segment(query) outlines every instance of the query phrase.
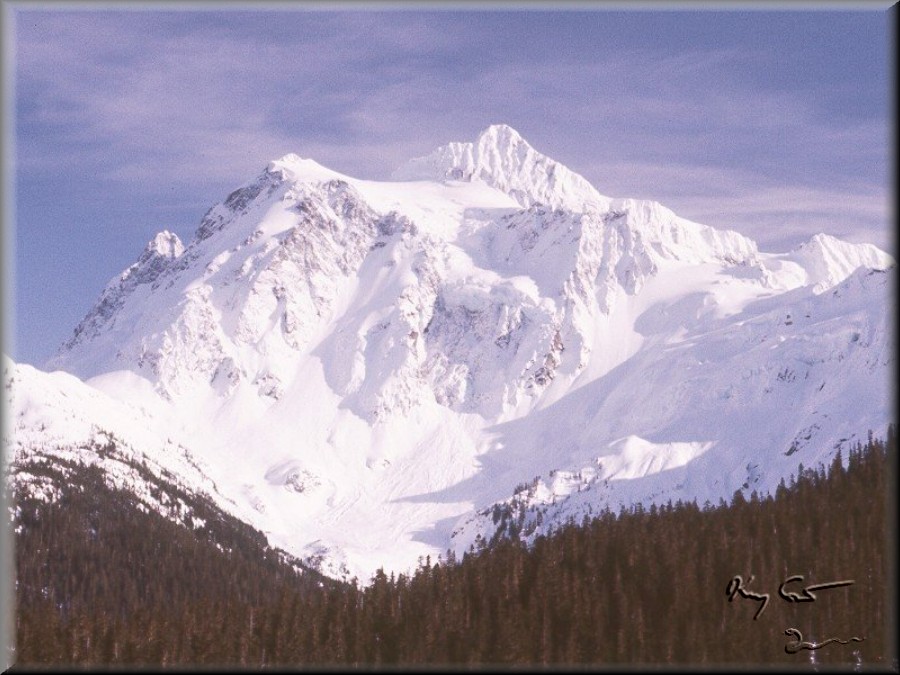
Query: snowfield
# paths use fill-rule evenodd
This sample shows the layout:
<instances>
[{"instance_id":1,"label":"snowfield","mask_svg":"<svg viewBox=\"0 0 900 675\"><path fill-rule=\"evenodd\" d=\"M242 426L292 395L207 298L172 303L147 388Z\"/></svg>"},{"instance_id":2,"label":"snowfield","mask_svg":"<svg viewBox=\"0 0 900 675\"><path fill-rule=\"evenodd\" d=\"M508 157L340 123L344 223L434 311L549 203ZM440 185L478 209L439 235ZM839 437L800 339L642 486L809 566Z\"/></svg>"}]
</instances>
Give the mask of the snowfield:
<instances>
[{"instance_id":1,"label":"snowfield","mask_svg":"<svg viewBox=\"0 0 900 675\"><path fill-rule=\"evenodd\" d=\"M358 181L295 155L284 156L208 211L190 243L163 230L129 268L108 283L95 306L43 371L5 360L11 478L52 500L53 488L33 482L27 468L37 457L102 462L111 483L145 494L147 504L187 524L189 515L154 501L145 483L164 473L265 533L272 543L334 575L368 579L377 568L405 573L423 556L462 551L499 530L530 538L567 519L639 502L730 499L735 490L769 492L802 464L813 467L892 423L894 260L878 248L821 235L786 253L761 252L752 239L685 220L655 202L604 197L581 176L536 151L511 128L496 124L471 143L452 143L401 167L389 182ZM140 479L116 452L149 467ZM101 452L113 438L119 450Z\"/></svg>"}]
</instances>

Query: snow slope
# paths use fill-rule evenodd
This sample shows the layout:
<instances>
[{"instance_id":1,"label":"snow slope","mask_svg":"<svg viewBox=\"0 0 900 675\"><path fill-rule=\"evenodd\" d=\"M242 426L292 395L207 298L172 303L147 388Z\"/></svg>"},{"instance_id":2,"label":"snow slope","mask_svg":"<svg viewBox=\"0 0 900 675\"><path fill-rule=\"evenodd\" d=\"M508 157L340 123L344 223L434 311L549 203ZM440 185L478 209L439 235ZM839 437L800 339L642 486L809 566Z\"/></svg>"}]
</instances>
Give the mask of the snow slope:
<instances>
[{"instance_id":1,"label":"snow slope","mask_svg":"<svg viewBox=\"0 0 900 675\"><path fill-rule=\"evenodd\" d=\"M16 364L4 356L5 407L8 417L4 431L4 446L9 454L7 458L13 480L26 488L26 495L45 501L55 500L59 495L59 488L39 467L49 464L62 471L63 477L69 474L69 463L101 466L109 485L114 488L127 490L138 496L144 508L156 511L187 526L198 527L204 525L193 517L191 508L183 501L174 500L158 489L161 484L170 483L190 494L209 496L216 506L230 512L241 508L221 492L209 477L209 469L162 426L158 424L159 420L146 410L114 398L63 372L45 373L25 364Z\"/></svg>"},{"instance_id":2,"label":"snow slope","mask_svg":"<svg viewBox=\"0 0 900 675\"><path fill-rule=\"evenodd\" d=\"M489 537L513 518L531 536L568 517L634 502L729 498L736 489L771 490L802 463L811 466L873 431L881 434L893 418L887 378L893 364L890 292L895 262L881 250L820 235L787 254L760 252L752 239L688 221L655 202L603 197L582 177L536 151L511 128L495 124L470 143L452 143L401 167L388 183L354 179L292 154L284 156L208 211L190 243L162 231L132 266L108 284L96 305L47 366L76 376L8 365L13 374L16 458L49 447L85 448L95 426L107 430L269 536L270 542L334 575L368 576L377 568L408 571L422 555L465 550L479 536ZM189 453L194 471L176 462L178 452Z\"/></svg>"}]
</instances>

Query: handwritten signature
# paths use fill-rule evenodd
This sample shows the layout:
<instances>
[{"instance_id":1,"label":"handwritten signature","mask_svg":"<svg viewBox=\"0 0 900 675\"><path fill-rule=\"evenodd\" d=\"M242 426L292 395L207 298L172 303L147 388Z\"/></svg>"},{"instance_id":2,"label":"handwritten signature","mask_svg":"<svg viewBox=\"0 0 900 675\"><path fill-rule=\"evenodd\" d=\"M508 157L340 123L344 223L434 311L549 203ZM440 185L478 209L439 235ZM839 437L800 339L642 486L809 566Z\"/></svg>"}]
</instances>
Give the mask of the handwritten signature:
<instances>
[{"instance_id":1,"label":"handwritten signature","mask_svg":"<svg viewBox=\"0 0 900 675\"><path fill-rule=\"evenodd\" d=\"M798 592L786 590L787 586L804 580L803 575L793 575L786 578L778 588L778 593L781 598L789 602L814 602L817 598L815 591L847 586L854 584L855 580L843 580L805 586ZM815 650L832 643L846 644L864 641L866 638L854 637L844 640L834 637L818 643L804 641L801 632L795 628L789 628L784 631L785 635L794 638L785 645L785 651L789 654L795 654L803 650ZM745 599L751 599L761 603L752 620L757 620L769 603L770 597L769 593L757 593L748 589L741 575L736 575L728 583L726 587L726 594L730 603L739 595ZM752 574L746 584L751 584L755 578Z\"/></svg>"},{"instance_id":2,"label":"handwritten signature","mask_svg":"<svg viewBox=\"0 0 900 675\"><path fill-rule=\"evenodd\" d=\"M811 650L815 650L834 642L841 644L849 644L850 641L861 642L866 638L852 637L847 640L843 640L836 638L831 638L820 643L816 643L803 641L802 633L797 628L789 628L784 631L785 635L795 638L785 645L785 652L789 654L794 654L804 649Z\"/></svg>"},{"instance_id":3,"label":"handwritten signature","mask_svg":"<svg viewBox=\"0 0 900 675\"><path fill-rule=\"evenodd\" d=\"M856 582L853 580L844 580L812 585L804 587L800 593L785 590L786 585L796 582L803 582L804 575L792 575L784 580L778 588L778 593L780 597L789 602L814 602L817 598L814 592L827 589L851 585ZM730 603L738 594L743 598L762 602L753 619L757 620L767 606L770 598L769 593L756 593L747 589L744 580L740 575L736 575L727 583L726 594ZM752 574L747 582L749 586L753 581L754 577Z\"/></svg>"},{"instance_id":4,"label":"handwritten signature","mask_svg":"<svg viewBox=\"0 0 900 675\"><path fill-rule=\"evenodd\" d=\"M760 594L746 590L743 579L739 574L730 580L726 588L726 593L729 603L733 601L736 594L740 594L742 598L763 602L752 619L757 620L768 604L770 596L766 593ZM751 575L747 583L752 583L755 576Z\"/></svg>"},{"instance_id":5,"label":"handwritten signature","mask_svg":"<svg viewBox=\"0 0 900 675\"><path fill-rule=\"evenodd\" d=\"M802 596L795 593L784 591L786 585L795 581L803 581L804 577L801 575L793 575L785 580L779 587L778 592L781 597L790 602L811 602L817 600L813 591L852 585L856 582L853 580L845 580L825 583L805 587L802 591Z\"/></svg>"}]
</instances>

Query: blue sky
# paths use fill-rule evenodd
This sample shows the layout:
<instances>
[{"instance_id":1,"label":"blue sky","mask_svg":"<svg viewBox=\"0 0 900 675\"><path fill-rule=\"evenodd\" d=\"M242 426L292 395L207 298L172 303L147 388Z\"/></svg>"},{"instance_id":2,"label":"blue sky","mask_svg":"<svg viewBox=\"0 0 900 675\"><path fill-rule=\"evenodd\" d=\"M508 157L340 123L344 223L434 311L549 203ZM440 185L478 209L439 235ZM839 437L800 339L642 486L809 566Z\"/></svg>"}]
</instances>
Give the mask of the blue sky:
<instances>
[{"instance_id":1,"label":"blue sky","mask_svg":"<svg viewBox=\"0 0 900 675\"><path fill-rule=\"evenodd\" d=\"M607 196L655 199L685 217L717 227L736 229L757 240L762 250L785 251L819 232L876 244L893 253L891 173L892 15L865 3L794 12L789 4L776 11L654 11L651 6L613 12L587 4L563 11L544 6L468 5L481 11L411 5L403 9L317 11L310 5L199 5L187 12L129 4L66 9L65 4L5 3L5 101L14 114L15 217L7 224L6 268L13 262L3 350L16 360L41 365L71 333L109 280L134 261L157 230L170 229L188 242L206 210L277 157L292 151L355 177L384 179L402 162L447 142L472 140L489 123L511 124L537 149L582 174Z\"/></svg>"}]
</instances>

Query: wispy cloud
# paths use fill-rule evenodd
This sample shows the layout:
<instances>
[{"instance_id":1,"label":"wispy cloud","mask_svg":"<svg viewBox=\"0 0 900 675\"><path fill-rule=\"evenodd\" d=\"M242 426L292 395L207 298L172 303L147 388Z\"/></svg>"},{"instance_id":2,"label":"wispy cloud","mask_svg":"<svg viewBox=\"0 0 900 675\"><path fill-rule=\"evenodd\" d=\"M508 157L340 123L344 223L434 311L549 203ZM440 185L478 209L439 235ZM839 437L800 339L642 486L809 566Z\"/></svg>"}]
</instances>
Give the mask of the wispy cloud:
<instances>
[{"instance_id":1,"label":"wispy cloud","mask_svg":"<svg viewBox=\"0 0 900 675\"><path fill-rule=\"evenodd\" d=\"M209 179L231 179L286 151L322 151L321 161L355 159L362 170L386 176L404 157L390 147L424 147L499 121L537 129L551 155L553 146L581 148L575 160L586 165L603 155L633 161L687 162L739 166L751 164L803 171L815 163L826 168L850 161L883 167L885 160L879 123L830 127L827 118L800 94L748 86L739 73L772 57L759 50L722 49L664 55L647 48L598 55L591 60L547 59L511 63L478 42L477 31L467 39L454 21L444 25L431 15L397 12L387 14L284 12L231 21L179 22L178 15L28 13L20 31L21 130L24 136L24 170L62 161L58 151L70 150L73 162L93 164L103 177L129 181L155 175L174 181L198 181L198 161ZM282 27L274 42L266 28ZM353 172L352 163L337 168Z\"/></svg>"},{"instance_id":2,"label":"wispy cloud","mask_svg":"<svg viewBox=\"0 0 900 675\"><path fill-rule=\"evenodd\" d=\"M358 114L383 78L378 66L365 60L373 54L352 46L364 28L360 19L349 13L340 33L331 25L338 19L325 15L284 15L299 22L297 36L272 45L264 32L233 35L231 31L199 29L180 34L167 29L164 21L133 25L127 18L37 14L31 26L22 26L19 74L22 84L19 111L21 133L24 137L22 169L40 169L66 161L92 165L102 176L129 181L154 174L165 180L185 181L230 178L307 142L325 146L323 139L353 140ZM402 39L382 26L382 40ZM421 35L417 40L404 39L407 47L422 41ZM38 38L45 34L56 36L48 42Z\"/></svg>"}]
</instances>

